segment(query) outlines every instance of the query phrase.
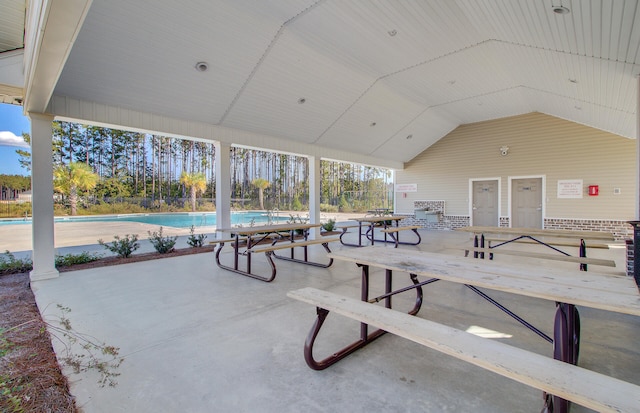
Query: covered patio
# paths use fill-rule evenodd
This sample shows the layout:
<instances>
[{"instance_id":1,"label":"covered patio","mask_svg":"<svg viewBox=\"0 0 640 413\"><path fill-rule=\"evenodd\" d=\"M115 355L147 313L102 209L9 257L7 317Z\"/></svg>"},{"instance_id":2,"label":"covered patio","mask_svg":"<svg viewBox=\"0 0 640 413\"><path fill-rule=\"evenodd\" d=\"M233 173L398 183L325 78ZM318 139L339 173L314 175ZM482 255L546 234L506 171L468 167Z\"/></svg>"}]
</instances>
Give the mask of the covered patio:
<instances>
[{"instance_id":1,"label":"covered patio","mask_svg":"<svg viewBox=\"0 0 640 413\"><path fill-rule=\"evenodd\" d=\"M69 374L73 394L77 397L77 405L87 413L120 411L193 412L229 411L240 412L367 412L384 410L408 412L539 412L542 406L542 392L395 336L387 335L321 373L308 368L303 357L303 343L315 317L315 308L286 297L287 291L308 286L356 297L359 293L359 268L339 261L327 270L283 262L277 280L268 284L216 268L212 252L185 257L62 273L59 278L33 283L37 301L46 318L53 319L59 304L72 309L68 316L74 329L117 347L125 360L117 370L117 387L99 387L99 373ZM550 357L552 346L464 287L440 281L425 288L425 304L419 315L464 330L472 331ZM582 308L583 330L580 365L630 382L639 383L637 347L628 345L640 341L640 320L636 317ZM492 295L548 333L552 328L554 305L548 301L497 293ZM358 323L332 314L318 341L318 358L335 350L358 336ZM459 255L461 250L443 249L441 245L468 246L468 234L456 232L424 231L421 247L402 247ZM625 249L595 251L597 257L616 259L618 267L607 271L622 274ZM394 298L394 308L409 308L413 294L409 293ZM373 289L381 290L382 274L372 273ZM522 257L499 257L500 262L522 262ZM574 269L574 263L546 264ZM265 258L255 260L255 265L267 267ZM312 254L323 254L321 246L314 246ZM590 411L573 405L572 413ZM537 261L524 258L525 263L540 265ZM59 342L54 342L59 352L64 351ZM404 275L397 280L406 283Z\"/></svg>"},{"instance_id":2,"label":"covered patio","mask_svg":"<svg viewBox=\"0 0 640 413\"><path fill-rule=\"evenodd\" d=\"M59 2L2 0L0 6L3 32L0 44L0 91L3 102L23 105L25 113L31 118L34 250L33 280L55 277L52 201L51 123L54 119L216 143L216 209L222 226L228 227L230 210L229 189L229 150L232 145L298 154L309 158L309 201L311 222L319 222L319 165L322 158L402 170L405 164L460 125L534 112L540 112L629 138L636 138L640 34L637 1L613 2L598 0L589 2L517 1L355 1L303 0L280 3L223 0L211 2L72 0Z\"/></svg>"},{"instance_id":3,"label":"covered patio","mask_svg":"<svg viewBox=\"0 0 640 413\"><path fill-rule=\"evenodd\" d=\"M230 149L232 145L303 155L309 159L310 223L320 223L319 165L322 158L399 170L458 126L533 112L539 112L628 138L637 139L640 60L640 9L638 1L537 1L521 0L453 1L391 0L369 1L297 0L282 2L248 1L92 0L40 1L0 0L0 23L9 29L0 42L0 93L3 102L22 105L32 124L33 254L32 288L44 317L55 317L58 304L71 308L70 321L77 330L120 348L124 359L116 387L99 389L97 375L72 376L72 391L85 412L142 411L244 411L285 412L365 411L538 412L543 402L539 391L388 335L320 374L304 364L302 346L316 309L285 297L288 290L309 286L357 297L360 273L354 265L338 263L326 270L283 263L276 282L266 284L218 269L207 254L61 274L56 270L52 188L51 121L60 120L215 143L216 155L216 210L220 227L230 227ZM463 288L442 282L429 286L421 316L464 330L474 326L515 346L549 356L549 345ZM640 338L639 319L585 308L580 365L635 384L640 383L637 344ZM543 300L496 294L541 327L549 329L555 308ZM453 254L442 246L468 243L465 233L423 231L423 243L414 249ZM352 327L357 336L357 323L333 316L318 351L330 353L345 340L340 328ZM617 262L616 272L626 269L624 249L598 251ZM545 263L513 257L503 259L524 264L533 271L549 264L560 269L569 263Z\"/></svg>"}]
</instances>

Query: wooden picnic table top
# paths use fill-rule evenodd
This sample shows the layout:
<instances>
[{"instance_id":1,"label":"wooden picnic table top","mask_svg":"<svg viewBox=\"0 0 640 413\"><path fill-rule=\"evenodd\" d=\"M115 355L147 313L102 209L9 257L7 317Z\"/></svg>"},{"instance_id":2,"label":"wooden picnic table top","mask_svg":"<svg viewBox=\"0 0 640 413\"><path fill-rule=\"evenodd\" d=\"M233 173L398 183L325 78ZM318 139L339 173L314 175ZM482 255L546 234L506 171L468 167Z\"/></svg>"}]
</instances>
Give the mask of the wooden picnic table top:
<instances>
[{"instance_id":1,"label":"wooden picnic table top","mask_svg":"<svg viewBox=\"0 0 640 413\"><path fill-rule=\"evenodd\" d=\"M640 316L640 293L632 278L599 273L565 269L557 270L530 266L490 262L449 255L419 251L370 246L356 249L348 249L332 252L327 256L336 259L428 277L526 296Z\"/></svg>"},{"instance_id":2,"label":"wooden picnic table top","mask_svg":"<svg viewBox=\"0 0 640 413\"><path fill-rule=\"evenodd\" d=\"M607 232L585 231L570 230L550 229L524 228L494 227L488 226L466 226L468 227L456 228L456 230L478 234L503 234L519 236L533 236L586 239L613 241L615 240L613 234Z\"/></svg>"},{"instance_id":3,"label":"wooden picnic table top","mask_svg":"<svg viewBox=\"0 0 640 413\"><path fill-rule=\"evenodd\" d=\"M299 223L286 223L284 224L276 224L248 227L226 228L216 228L216 231L221 232L228 232L240 235L253 235L259 233L267 233L285 231L291 231L301 229L309 229L321 226L323 224Z\"/></svg>"}]
</instances>

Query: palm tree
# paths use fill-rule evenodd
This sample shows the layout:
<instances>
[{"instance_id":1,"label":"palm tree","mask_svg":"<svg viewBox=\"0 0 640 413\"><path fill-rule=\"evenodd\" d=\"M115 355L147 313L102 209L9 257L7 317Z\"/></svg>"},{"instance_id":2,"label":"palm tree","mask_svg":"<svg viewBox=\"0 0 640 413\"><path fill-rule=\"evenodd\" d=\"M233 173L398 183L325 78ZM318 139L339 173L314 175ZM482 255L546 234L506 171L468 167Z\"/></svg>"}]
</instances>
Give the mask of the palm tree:
<instances>
[{"instance_id":1,"label":"palm tree","mask_svg":"<svg viewBox=\"0 0 640 413\"><path fill-rule=\"evenodd\" d=\"M259 199L260 209L264 209L264 189L268 188L270 186L270 182L263 178L257 178L252 181L252 185L258 189L259 191Z\"/></svg>"},{"instance_id":2,"label":"palm tree","mask_svg":"<svg viewBox=\"0 0 640 413\"><path fill-rule=\"evenodd\" d=\"M192 212L196 212L196 200L197 194L205 191L207 183L206 178L204 174L199 172L190 174L184 171L183 171L180 178L180 183L184 185L189 189L190 193L190 200Z\"/></svg>"},{"instance_id":3,"label":"palm tree","mask_svg":"<svg viewBox=\"0 0 640 413\"><path fill-rule=\"evenodd\" d=\"M71 210L72 217L77 214L78 191L84 191L92 189L95 187L99 179L98 175L94 173L90 166L84 163L78 162L72 162L68 165L59 165L54 170L54 190L68 196Z\"/></svg>"}]
</instances>

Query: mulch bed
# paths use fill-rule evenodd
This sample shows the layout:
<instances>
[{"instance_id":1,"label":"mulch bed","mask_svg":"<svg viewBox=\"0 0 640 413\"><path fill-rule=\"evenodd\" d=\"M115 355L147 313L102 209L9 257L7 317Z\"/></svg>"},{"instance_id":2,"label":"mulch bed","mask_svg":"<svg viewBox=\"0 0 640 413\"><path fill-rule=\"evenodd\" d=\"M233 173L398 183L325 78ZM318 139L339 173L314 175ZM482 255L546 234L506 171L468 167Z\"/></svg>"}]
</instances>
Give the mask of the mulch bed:
<instances>
[{"instance_id":1,"label":"mulch bed","mask_svg":"<svg viewBox=\"0 0 640 413\"><path fill-rule=\"evenodd\" d=\"M64 267L58 268L59 272L63 272L86 269L108 266L139 262L164 258L168 258L214 251L216 245L207 245L196 248L189 248L177 249L171 252L161 254L157 252L134 254L127 258L115 257L117 256L103 258L88 263L78 264L68 267Z\"/></svg>"},{"instance_id":2,"label":"mulch bed","mask_svg":"<svg viewBox=\"0 0 640 413\"><path fill-rule=\"evenodd\" d=\"M35 303L35 298L29 286L29 273L20 273L0 276L0 350L0 403L0 412L49 412L60 413L77 412L73 396L69 393L67 379L62 374L54 353L49 335Z\"/></svg>"},{"instance_id":3,"label":"mulch bed","mask_svg":"<svg viewBox=\"0 0 640 413\"><path fill-rule=\"evenodd\" d=\"M28 272L18 274L0 275L0 352L0 412L30 412L79 413L73 397L69 392L67 379L62 373L51 344L51 339L36 305L35 298L30 288ZM214 251L215 247L209 245L198 248L186 248L163 254L154 253L135 254L128 258L108 257L88 263L59 268L60 272L86 269L208 252Z\"/></svg>"}]
</instances>

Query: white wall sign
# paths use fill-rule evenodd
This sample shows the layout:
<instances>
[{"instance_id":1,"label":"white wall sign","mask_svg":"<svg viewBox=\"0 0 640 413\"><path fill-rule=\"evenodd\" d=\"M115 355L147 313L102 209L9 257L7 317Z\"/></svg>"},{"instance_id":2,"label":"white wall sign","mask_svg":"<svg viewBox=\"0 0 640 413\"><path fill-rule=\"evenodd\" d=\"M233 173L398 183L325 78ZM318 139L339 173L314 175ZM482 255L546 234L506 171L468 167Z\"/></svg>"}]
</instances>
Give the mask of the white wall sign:
<instances>
[{"instance_id":1,"label":"white wall sign","mask_svg":"<svg viewBox=\"0 0 640 413\"><path fill-rule=\"evenodd\" d=\"M417 192L417 184L395 184L395 192Z\"/></svg>"},{"instance_id":2,"label":"white wall sign","mask_svg":"<svg viewBox=\"0 0 640 413\"><path fill-rule=\"evenodd\" d=\"M573 179L575 180L558 180L558 184L557 195L558 198L583 198L583 180Z\"/></svg>"}]
</instances>

